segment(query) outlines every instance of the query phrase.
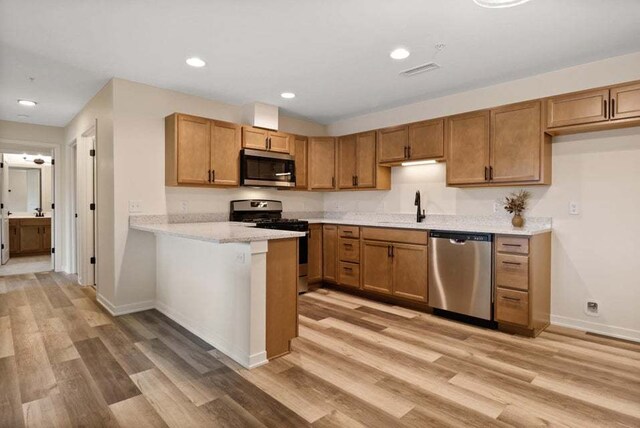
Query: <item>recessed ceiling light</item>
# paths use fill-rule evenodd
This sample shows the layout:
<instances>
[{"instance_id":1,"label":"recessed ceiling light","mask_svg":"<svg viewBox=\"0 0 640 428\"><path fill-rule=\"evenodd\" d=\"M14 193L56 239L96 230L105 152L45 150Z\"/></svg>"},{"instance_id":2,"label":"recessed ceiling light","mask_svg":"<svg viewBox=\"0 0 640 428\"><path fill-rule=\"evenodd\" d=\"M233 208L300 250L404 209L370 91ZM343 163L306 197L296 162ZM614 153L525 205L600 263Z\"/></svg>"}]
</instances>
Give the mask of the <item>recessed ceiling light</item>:
<instances>
[{"instance_id":1,"label":"recessed ceiling light","mask_svg":"<svg viewBox=\"0 0 640 428\"><path fill-rule=\"evenodd\" d=\"M390 53L390 56L392 59L399 60L405 59L410 56L410 52L407 49L403 48L397 48Z\"/></svg>"},{"instance_id":2,"label":"recessed ceiling light","mask_svg":"<svg viewBox=\"0 0 640 428\"><path fill-rule=\"evenodd\" d=\"M187 64L193 67L198 67L196 68L204 67L206 64L207 63L203 60L197 57L190 57L192 58L188 58L186 61Z\"/></svg>"},{"instance_id":3,"label":"recessed ceiling light","mask_svg":"<svg viewBox=\"0 0 640 428\"><path fill-rule=\"evenodd\" d=\"M290 99L295 98L295 93L289 92L283 92L282 94L281 92L281 97L286 99Z\"/></svg>"},{"instance_id":4,"label":"recessed ceiling light","mask_svg":"<svg viewBox=\"0 0 640 428\"><path fill-rule=\"evenodd\" d=\"M473 0L477 5L488 8L504 8L516 6L523 4L530 0Z\"/></svg>"},{"instance_id":5,"label":"recessed ceiling light","mask_svg":"<svg viewBox=\"0 0 640 428\"><path fill-rule=\"evenodd\" d=\"M22 99L19 99L18 102L20 105L27 106L31 107L36 106L37 103L34 101Z\"/></svg>"}]
</instances>

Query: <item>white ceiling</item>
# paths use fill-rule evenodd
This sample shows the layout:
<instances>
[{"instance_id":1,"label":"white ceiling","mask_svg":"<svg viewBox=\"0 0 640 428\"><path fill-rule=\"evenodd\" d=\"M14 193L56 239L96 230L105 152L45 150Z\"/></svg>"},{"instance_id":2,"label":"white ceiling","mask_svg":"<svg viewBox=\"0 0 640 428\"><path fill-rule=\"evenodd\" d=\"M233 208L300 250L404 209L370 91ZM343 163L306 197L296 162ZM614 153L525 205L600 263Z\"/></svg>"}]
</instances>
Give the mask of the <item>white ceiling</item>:
<instances>
[{"instance_id":1,"label":"white ceiling","mask_svg":"<svg viewBox=\"0 0 640 428\"><path fill-rule=\"evenodd\" d=\"M280 106L286 114L309 118L322 123L450 93L640 50L640 0L535 0L511 9L488 9L477 6L472 0L229 0L0 0L0 119L64 126L112 76L128 79L234 104L258 101ZM439 70L409 78L398 76L401 70L434 60L443 67ZM408 59L394 63L387 54L401 44L413 52ZM185 65L185 58L195 55L207 60L207 67L198 70ZM35 99L39 104L34 110L17 105L17 98ZM278 95L285 90L297 93L295 100L284 100ZM446 48L436 55L435 43L446 43ZM30 115L28 119L17 118L22 113Z\"/></svg>"}]
</instances>

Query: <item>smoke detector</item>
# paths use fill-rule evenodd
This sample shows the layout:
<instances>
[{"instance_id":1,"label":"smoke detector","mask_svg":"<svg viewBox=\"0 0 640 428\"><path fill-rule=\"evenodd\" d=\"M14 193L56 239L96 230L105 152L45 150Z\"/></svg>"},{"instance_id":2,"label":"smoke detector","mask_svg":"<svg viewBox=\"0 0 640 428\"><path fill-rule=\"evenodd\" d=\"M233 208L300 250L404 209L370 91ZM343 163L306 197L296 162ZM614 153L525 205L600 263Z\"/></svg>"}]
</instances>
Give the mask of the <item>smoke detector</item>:
<instances>
[{"instance_id":1,"label":"smoke detector","mask_svg":"<svg viewBox=\"0 0 640 428\"><path fill-rule=\"evenodd\" d=\"M434 62L423 64L400 72L399 75L410 77L422 73L435 70L440 68L440 65Z\"/></svg>"}]
</instances>

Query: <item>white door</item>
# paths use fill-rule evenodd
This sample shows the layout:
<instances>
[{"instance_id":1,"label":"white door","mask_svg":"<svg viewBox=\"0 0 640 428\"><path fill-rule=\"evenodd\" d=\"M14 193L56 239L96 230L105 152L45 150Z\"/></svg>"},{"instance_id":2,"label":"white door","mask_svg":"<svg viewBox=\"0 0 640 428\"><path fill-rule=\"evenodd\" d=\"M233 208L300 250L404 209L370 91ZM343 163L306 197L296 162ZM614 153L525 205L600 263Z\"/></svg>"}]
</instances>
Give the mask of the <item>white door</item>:
<instances>
[{"instance_id":1,"label":"white door","mask_svg":"<svg viewBox=\"0 0 640 428\"><path fill-rule=\"evenodd\" d=\"M4 165L4 155L0 154L0 162L2 162L2 166L0 176L0 193L1 199L0 218L1 226L0 230L1 252L1 264L6 264L9 259L10 250L9 245L10 241L9 232L9 220L7 203L8 199L8 174L9 168Z\"/></svg>"},{"instance_id":2,"label":"white door","mask_svg":"<svg viewBox=\"0 0 640 428\"><path fill-rule=\"evenodd\" d=\"M78 281L80 285L95 285L95 243L94 232L95 214L94 181L94 162L95 156L91 156L95 146L95 137L81 137L77 143L76 156L76 240Z\"/></svg>"}]
</instances>

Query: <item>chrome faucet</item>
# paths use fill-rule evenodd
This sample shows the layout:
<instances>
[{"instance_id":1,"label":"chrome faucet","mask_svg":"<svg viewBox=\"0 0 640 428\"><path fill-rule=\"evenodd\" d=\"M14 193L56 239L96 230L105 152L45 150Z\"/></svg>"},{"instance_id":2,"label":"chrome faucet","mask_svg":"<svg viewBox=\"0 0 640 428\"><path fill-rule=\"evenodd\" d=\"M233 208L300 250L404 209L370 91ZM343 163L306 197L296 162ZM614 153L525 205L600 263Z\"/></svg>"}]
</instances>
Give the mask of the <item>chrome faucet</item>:
<instances>
[{"instance_id":1,"label":"chrome faucet","mask_svg":"<svg viewBox=\"0 0 640 428\"><path fill-rule=\"evenodd\" d=\"M421 209L421 198L420 191L418 190L415 195L415 201L414 203L417 208L417 222L419 223L423 221L426 217L425 210Z\"/></svg>"}]
</instances>

